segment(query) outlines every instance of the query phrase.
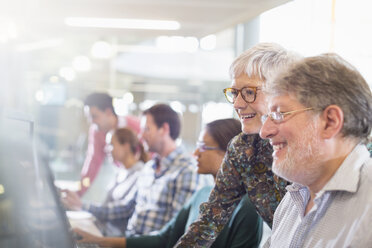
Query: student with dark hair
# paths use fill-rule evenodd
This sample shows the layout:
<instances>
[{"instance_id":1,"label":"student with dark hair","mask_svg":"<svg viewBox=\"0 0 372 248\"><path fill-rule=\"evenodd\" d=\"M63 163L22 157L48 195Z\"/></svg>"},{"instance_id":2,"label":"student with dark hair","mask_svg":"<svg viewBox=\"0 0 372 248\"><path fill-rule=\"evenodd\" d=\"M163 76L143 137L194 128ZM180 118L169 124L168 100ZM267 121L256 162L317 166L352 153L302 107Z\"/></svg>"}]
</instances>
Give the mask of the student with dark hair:
<instances>
[{"instance_id":1,"label":"student with dark hair","mask_svg":"<svg viewBox=\"0 0 372 248\"><path fill-rule=\"evenodd\" d=\"M135 237L123 238L100 238L78 231L84 238L81 242L96 242L103 246L117 247L138 248L168 248L173 247L179 238L185 231L189 224L193 222L198 216L199 205L208 199L213 186L205 186L194 194L190 200L186 203L173 219L156 235L147 235ZM241 126L239 121L235 119L223 119L208 123L201 132L194 155L197 158L198 174L211 174L215 178L227 149L228 144L230 140L241 132ZM261 238L262 230L262 221L257 214L253 206L250 202L247 196L243 197L226 226L211 247L218 248L258 247Z\"/></svg>"},{"instance_id":2,"label":"student with dark hair","mask_svg":"<svg viewBox=\"0 0 372 248\"><path fill-rule=\"evenodd\" d=\"M148 149L148 151L154 154L153 159L148 162L143 170L143 174L138 182L138 192L136 209L128 224L127 236L147 234L153 231L158 231L178 212L195 191L199 189L207 183L204 178L199 176L195 170L195 160L186 152L182 146L177 145L176 141L179 136L181 128L181 123L179 115L169 105L163 104L157 104L143 112L142 125L142 138Z\"/></svg>"},{"instance_id":3,"label":"student with dark hair","mask_svg":"<svg viewBox=\"0 0 372 248\"><path fill-rule=\"evenodd\" d=\"M130 128L138 134L140 130L140 123L139 119L133 116L117 116L114 110L111 96L105 93L96 92L91 94L86 97L84 110L91 124L89 129L87 153L81 173L80 189L78 192L81 197L91 185L97 176L107 154L105 149L106 145L106 135L111 133L119 127L126 127Z\"/></svg>"},{"instance_id":4,"label":"student with dark hair","mask_svg":"<svg viewBox=\"0 0 372 248\"><path fill-rule=\"evenodd\" d=\"M66 208L72 210L84 210L93 214L97 219L99 223L98 227L105 236L120 236L125 234L128 219L132 216L136 201L137 189L135 185L138 178L144 165L147 160L147 156L142 145L138 139L136 134L129 128L121 128L114 131L111 141L111 151L113 159L120 164L122 168L118 170L115 179L110 186L105 200L103 204L83 203L78 194L75 192L64 190L62 201Z\"/></svg>"},{"instance_id":5,"label":"student with dark hair","mask_svg":"<svg viewBox=\"0 0 372 248\"><path fill-rule=\"evenodd\" d=\"M180 120L178 115L169 105L163 104L157 104L143 112L143 115L147 117L150 116L153 121L154 124L159 128L161 128L163 124L167 123L169 127L169 135L172 140L176 140L179 136L180 135L181 125Z\"/></svg>"},{"instance_id":6,"label":"student with dark hair","mask_svg":"<svg viewBox=\"0 0 372 248\"><path fill-rule=\"evenodd\" d=\"M87 96L84 102L84 105L90 107L95 107L102 111L104 111L107 109L111 110L114 113L113 103L112 102L113 100L111 96L105 93L101 93L97 92L96 93L92 93Z\"/></svg>"}]
</instances>

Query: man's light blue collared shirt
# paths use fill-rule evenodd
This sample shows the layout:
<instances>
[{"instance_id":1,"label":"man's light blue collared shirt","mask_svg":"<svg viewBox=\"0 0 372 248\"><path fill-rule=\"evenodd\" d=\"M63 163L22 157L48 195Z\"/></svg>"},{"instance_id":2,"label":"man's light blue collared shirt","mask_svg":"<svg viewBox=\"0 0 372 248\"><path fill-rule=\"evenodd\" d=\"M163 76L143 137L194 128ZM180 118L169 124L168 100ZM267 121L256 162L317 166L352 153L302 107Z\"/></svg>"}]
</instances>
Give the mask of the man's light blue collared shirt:
<instances>
[{"instance_id":1,"label":"man's light blue collared shirt","mask_svg":"<svg viewBox=\"0 0 372 248\"><path fill-rule=\"evenodd\" d=\"M366 147L358 144L348 156L333 176L324 187L321 191L316 194L313 207L305 217L304 214L305 208L310 196L309 190L305 187L295 183L287 187L288 192L285 196L275 212L272 232L272 236L265 245L265 247L317 248L318 247L372 247L372 235L371 231L372 215L372 159Z\"/></svg>"}]
</instances>

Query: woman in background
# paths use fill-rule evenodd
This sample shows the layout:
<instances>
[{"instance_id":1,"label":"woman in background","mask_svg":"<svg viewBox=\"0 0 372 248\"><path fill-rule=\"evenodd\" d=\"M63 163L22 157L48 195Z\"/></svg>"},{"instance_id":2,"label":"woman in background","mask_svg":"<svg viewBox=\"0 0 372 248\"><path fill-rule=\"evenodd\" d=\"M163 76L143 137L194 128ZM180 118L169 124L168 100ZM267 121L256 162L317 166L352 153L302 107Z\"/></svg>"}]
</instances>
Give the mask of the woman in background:
<instances>
[{"instance_id":1,"label":"woman in background","mask_svg":"<svg viewBox=\"0 0 372 248\"><path fill-rule=\"evenodd\" d=\"M118 247L160 248L173 247L191 223L197 219L199 210L199 205L203 202L207 200L213 186L206 186L194 194L187 204L185 204L178 214L157 234L126 238L110 238L106 237L102 238L94 236L80 230L74 230L83 237L79 242L97 243L101 246ZM193 152L197 159L198 174L211 174L215 178L222 162L230 140L241 132L241 125L239 121L234 119L224 119L211 122L207 124L200 134L196 150ZM216 248L223 248L228 247L232 248L243 247L258 247L262 233L262 221L251 204L247 196L244 196L240 202L225 228L223 228L220 234L211 247Z\"/></svg>"},{"instance_id":2,"label":"woman in background","mask_svg":"<svg viewBox=\"0 0 372 248\"><path fill-rule=\"evenodd\" d=\"M116 175L116 177L107 194L105 201L101 204L83 203L80 198L75 192L64 190L62 201L66 208L72 210L84 210L93 214L98 219L98 226L104 236L122 236L125 232L128 219L132 214L136 203L135 199L137 191L135 184L142 168L147 159L147 157L142 145L133 131L128 128L120 128L115 131L111 140L111 152L114 160L121 165Z\"/></svg>"}]
</instances>

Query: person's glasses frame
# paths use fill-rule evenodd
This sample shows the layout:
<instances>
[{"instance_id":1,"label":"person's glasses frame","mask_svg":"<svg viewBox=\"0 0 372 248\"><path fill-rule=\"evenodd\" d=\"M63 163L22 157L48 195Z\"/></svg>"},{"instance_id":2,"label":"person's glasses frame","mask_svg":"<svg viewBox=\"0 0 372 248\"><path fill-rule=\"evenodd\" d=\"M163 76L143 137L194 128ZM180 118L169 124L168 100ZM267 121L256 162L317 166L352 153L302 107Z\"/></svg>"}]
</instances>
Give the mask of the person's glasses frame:
<instances>
[{"instance_id":1,"label":"person's glasses frame","mask_svg":"<svg viewBox=\"0 0 372 248\"><path fill-rule=\"evenodd\" d=\"M275 111L277 112L271 112L267 114L261 116L261 123L263 124L269 118L276 124L282 123L284 120L285 116L287 116L296 113L304 111L312 110L314 109L310 107L308 108L301 109L285 112L281 112Z\"/></svg>"},{"instance_id":2,"label":"person's glasses frame","mask_svg":"<svg viewBox=\"0 0 372 248\"><path fill-rule=\"evenodd\" d=\"M210 150L222 150L218 147L214 147L205 145L205 143L203 142L198 142L196 143L196 147L200 152L204 152Z\"/></svg>"},{"instance_id":3,"label":"person's glasses frame","mask_svg":"<svg viewBox=\"0 0 372 248\"><path fill-rule=\"evenodd\" d=\"M240 89L232 88L231 87L223 89L223 93L224 93L227 100L229 102L233 104L234 104L239 94L240 94L243 100L247 103L252 103L256 100L257 92L257 91L261 89L260 87L244 87Z\"/></svg>"}]
</instances>

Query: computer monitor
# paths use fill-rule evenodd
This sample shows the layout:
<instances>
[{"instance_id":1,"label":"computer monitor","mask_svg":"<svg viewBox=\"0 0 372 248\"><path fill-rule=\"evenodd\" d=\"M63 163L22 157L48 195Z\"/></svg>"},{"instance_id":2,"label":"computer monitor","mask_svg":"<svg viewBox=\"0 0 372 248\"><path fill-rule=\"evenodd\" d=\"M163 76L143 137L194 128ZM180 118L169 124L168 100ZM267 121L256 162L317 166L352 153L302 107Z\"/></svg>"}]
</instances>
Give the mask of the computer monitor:
<instances>
[{"instance_id":1,"label":"computer monitor","mask_svg":"<svg viewBox=\"0 0 372 248\"><path fill-rule=\"evenodd\" d=\"M37 156L36 148L34 142L34 130L32 118L26 115L13 112L2 112L0 115L0 227L0 247L8 248L24 247L31 248L50 247L57 248L74 247L74 243L68 229L69 228L64 210L61 207L57 193L53 183L53 177L45 159Z\"/></svg>"}]
</instances>

